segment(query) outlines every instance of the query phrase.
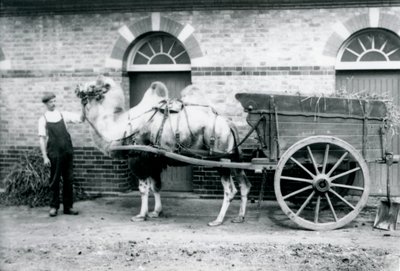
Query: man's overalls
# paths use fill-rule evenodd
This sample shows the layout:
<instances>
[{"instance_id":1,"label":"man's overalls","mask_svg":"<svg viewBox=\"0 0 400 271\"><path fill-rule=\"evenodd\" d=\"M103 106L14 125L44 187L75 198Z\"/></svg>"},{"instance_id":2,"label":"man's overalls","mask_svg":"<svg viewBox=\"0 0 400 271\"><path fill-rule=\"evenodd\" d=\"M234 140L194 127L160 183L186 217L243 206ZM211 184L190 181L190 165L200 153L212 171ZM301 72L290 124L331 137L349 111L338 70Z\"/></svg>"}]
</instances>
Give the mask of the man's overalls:
<instances>
[{"instance_id":1,"label":"man's overalls","mask_svg":"<svg viewBox=\"0 0 400 271\"><path fill-rule=\"evenodd\" d=\"M61 116L61 120L57 122L48 122L46 118L46 126L48 138L47 147L47 153L51 163L50 182L51 197L50 198L50 208L56 208L58 211L60 204L60 178L62 175L63 181L63 205L64 211L72 208L73 202L73 148L70 135L67 130L63 117Z\"/></svg>"}]
</instances>

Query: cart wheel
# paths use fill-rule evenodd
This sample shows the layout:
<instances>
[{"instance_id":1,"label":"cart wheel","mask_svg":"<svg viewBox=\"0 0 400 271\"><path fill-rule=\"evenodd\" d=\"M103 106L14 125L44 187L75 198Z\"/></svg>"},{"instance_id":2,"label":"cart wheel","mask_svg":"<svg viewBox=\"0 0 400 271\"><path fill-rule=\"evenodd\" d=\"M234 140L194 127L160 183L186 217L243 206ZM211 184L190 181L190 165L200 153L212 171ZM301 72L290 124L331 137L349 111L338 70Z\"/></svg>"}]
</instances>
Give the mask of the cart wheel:
<instances>
[{"instance_id":1,"label":"cart wheel","mask_svg":"<svg viewBox=\"0 0 400 271\"><path fill-rule=\"evenodd\" d=\"M359 213L365 205L368 199L370 184L368 168L364 159L356 149L343 140L329 136L313 136L299 141L290 147L282 156L276 168L274 186L276 197L281 209L290 219L303 228L314 230L329 230L342 227L353 220ZM348 177L355 174L354 184L347 184ZM302 202L301 206L291 203L294 197ZM301 172L300 177L294 173ZM303 177L305 172L307 177Z\"/></svg>"}]
</instances>

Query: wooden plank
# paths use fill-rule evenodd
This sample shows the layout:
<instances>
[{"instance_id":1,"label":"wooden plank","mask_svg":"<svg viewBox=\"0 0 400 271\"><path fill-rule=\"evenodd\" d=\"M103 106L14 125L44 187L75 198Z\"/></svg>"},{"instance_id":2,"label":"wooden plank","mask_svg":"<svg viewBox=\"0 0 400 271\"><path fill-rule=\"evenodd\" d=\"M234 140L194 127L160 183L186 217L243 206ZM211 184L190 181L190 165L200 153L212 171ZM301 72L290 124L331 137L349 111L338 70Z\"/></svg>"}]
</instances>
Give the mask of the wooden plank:
<instances>
[{"instance_id":1,"label":"wooden plank","mask_svg":"<svg viewBox=\"0 0 400 271\"><path fill-rule=\"evenodd\" d=\"M336 82L339 90L339 86L345 86L346 91L349 93L360 92L361 90L366 94L388 96L389 99L393 99L393 103L397 106L400 106L400 94L399 90L400 80L400 74L396 71L349 71L345 71L339 72L336 77ZM382 165L371 163L369 166L372 186L370 193L372 195L386 195L386 165ZM393 145L389 147L389 151L393 151L396 155L400 153L400 137L396 134L393 139ZM390 174L392 180L400 180L400 164L396 164L391 167ZM393 182L392 190L394 194L400 195L400 182Z\"/></svg>"},{"instance_id":2,"label":"wooden plank","mask_svg":"<svg viewBox=\"0 0 400 271\"><path fill-rule=\"evenodd\" d=\"M384 118L386 115L386 106L383 101L373 100L348 99L331 97L312 97L288 95L274 95L251 93L238 93L235 97L240 101L244 109L250 112L257 112L257 110L261 110L267 113L271 111L270 105L272 100L277 110L281 114L286 113L284 114L292 113L293 115L308 114L322 115L325 114L332 114L363 117L366 115L370 117ZM366 104L368 104L368 108L366 108Z\"/></svg>"}]
</instances>

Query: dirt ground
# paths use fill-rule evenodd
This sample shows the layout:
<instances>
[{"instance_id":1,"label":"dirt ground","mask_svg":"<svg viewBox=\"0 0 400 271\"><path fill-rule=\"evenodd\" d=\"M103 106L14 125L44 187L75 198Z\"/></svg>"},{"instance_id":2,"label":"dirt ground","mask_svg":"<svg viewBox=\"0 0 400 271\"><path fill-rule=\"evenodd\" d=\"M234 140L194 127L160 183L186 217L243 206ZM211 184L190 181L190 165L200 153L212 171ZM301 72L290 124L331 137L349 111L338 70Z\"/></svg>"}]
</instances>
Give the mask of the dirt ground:
<instances>
[{"instance_id":1,"label":"dirt ground","mask_svg":"<svg viewBox=\"0 0 400 271\"><path fill-rule=\"evenodd\" d=\"M345 228L328 232L303 230L296 227L281 211L276 202L264 201L260 211L256 203L249 204L247 219L243 224L234 224L229 221L239 210L239 201L235 200L230 207L224 225L214 228L208 227L206 223L216 218L222 200L207 200L194 197L168 197L163 199L164 217L141 222L131 222L129 218L139 212L140 200L137 195L99 198L94 200L77 202L74 206L82 212L77 216L69 216L61 214L54 218L48 217L48 208L10 207L0 206L0 270L192 270L379 270L400 270L400 225L392 232L372 229L376 206L365 207L362 213Z\"/></svg>"}]
</instances>

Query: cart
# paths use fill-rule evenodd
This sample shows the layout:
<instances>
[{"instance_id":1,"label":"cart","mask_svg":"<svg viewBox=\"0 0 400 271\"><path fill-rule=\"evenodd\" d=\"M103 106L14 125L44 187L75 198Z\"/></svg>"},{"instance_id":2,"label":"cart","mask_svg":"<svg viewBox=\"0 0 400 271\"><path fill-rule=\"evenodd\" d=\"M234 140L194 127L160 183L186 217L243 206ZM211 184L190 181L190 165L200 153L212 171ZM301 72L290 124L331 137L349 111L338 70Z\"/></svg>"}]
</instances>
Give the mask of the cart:
<instances>
[{"instance_id":1,"label":"cart","mask_svg":"<svg viewBox=\"0 0 400 271\"><path fill-rule=\"evenodd\" d=\"M255 130L261 154L247 162L232 162L228 160L212 161L190 157L151 146L133 145L120 146L115 149L150 152L189 164L210 167L219 167L252 170L264 174L264 179L268 173L274 172L274 187L276 198L283 212L300 227L313 230L329 230L342 227L352 221L367 203L370 187L368 163L384 163L388 160L393 161L393 155L387 151L386 140L386 127L387 108L383 101L322 97L308 97L297 95L277 95L246 93L237 93L236 97L247 114L247 121L251 128L246 138ZM259 193L262 201L265 182L264 180Z\"/></svg>"},{"instance_id":2,"label":"cart","mask_svg":"<svg viewBox=\"0 0 400 271\"><path fill-rule=\"evenodd\" d=\"M247 119L248 124L257 130L258 139L268 162L276 162L274 178L274 187L276 198L282 210L290 219L303 228L315 230L328 230L342 227L353 220L367 203L370 187L370 180L368 163L385 163L392 155L387 152L386 139L387 126L385 122L387 115L387 110L384 102L376 100L367 100L324 97L310 97L291 95L239 94L235 95L248 114Z\"/></svg>"}]
</instances>

